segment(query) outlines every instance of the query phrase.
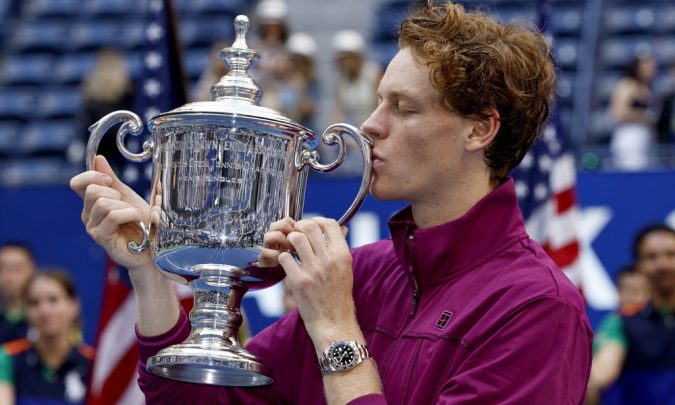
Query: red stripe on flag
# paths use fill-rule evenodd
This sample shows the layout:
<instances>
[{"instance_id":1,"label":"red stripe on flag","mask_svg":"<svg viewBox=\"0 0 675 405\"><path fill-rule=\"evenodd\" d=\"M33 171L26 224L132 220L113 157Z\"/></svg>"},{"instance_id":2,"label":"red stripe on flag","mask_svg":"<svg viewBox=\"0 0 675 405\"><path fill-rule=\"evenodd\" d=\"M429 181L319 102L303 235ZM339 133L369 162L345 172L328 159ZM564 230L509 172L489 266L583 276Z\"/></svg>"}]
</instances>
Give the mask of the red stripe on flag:
<instances>
[{"instance_id":1,"label":"red stripe on flag","mask_svg":"<svg viewBox=\"0 0 675 405\"><path fill-rule=\"evenodd\" d=\"M106 276L101 313L99 321L99 327L97 341L103 330L117 310L126 299L131 289L123 283L118 281L119 276L117 272L127 270L121 270L112 260L108 259L106 266Z\"/></svg>"},{"instance_id":2,"label":"red stripe on flag","mask_svg":"<svg viewBox=\"0 0 675 405\"><path fill-rule=\"evenodd\" d=\"M574 241L558 249L553 249L548 242L543 247L546 252L554 261L559 267L563 269L573 264L575 260L579 257L580 251L580 247L578 241Z\"/></svg>"},{"instance_id":3,"label":"red stripe on flag","mask_svg":"<svg viewBox=\"0 0 675 405\"><path fill-rule=\"evenodd\" d=\"M576 199L574 187L572 187L565 190L554 195L556 206L556 213L562 213L573 207L576 203Z\"/></svg>"},{"instance_id":4,"label":"red stripe on flag","mask_svg":"<svg viewBox=\"0 0 675 405\"><path fill-rule=\"evenodd\" d=\"M130 384L137 384L134 378L136 369L138 365L138 354L135 345L132 345L126 353L121 357L113 370L107 377L106 381L101 388L101 392L91 392L87 404L90 405L116 405L121 397L127 389Z\"/></svg>"}]
</instances>

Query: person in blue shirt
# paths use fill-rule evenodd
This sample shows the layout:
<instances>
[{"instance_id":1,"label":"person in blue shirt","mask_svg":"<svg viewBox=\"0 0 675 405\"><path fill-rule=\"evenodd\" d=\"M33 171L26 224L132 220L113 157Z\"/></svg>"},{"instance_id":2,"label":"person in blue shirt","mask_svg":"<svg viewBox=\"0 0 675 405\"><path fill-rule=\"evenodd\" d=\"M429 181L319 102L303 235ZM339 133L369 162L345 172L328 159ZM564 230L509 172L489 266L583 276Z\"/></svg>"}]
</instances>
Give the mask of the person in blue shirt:
<instances>
[{"instance_id":1,"label":"person in blue shirt","mask_svg":"<svg viewBox=\"0 0 675 405\"><path fill-rule=\"evenodd\" d=\"M6 343L0 351L0 404L32 405L37 404L63 405L68 404L84 404L87 380L94 349L80 343L80 311L79 302L72 282L66 272L59 270L48 270L37 273L28 283L23 294L28 322L35 332L30 338L25 338Z\"/></svg>"}]
</instances>

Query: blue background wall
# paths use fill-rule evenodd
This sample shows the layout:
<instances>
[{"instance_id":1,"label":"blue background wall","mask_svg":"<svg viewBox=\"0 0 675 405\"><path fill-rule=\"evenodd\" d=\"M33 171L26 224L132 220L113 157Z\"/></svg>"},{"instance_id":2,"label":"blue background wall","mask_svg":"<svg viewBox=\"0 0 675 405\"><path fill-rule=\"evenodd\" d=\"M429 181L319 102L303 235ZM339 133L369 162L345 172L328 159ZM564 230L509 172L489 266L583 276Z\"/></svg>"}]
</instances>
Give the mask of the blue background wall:
<instances>
[{"instance_id":1,"label":"blue background wall","mask_svg":"<svg viewBox=\"0 0 675 405\"><path fill-rule=\"evenodd\" d=\"M63 266L71 271L77 284L82 301L85 326L85 338L89 343L94 341L103 284L104 252L88 237L80 220L81 201L65 184L63 187L0 189L0 241L19 239L27 242L35 248L38 264ZM578 192L584 221L590 221L588 213L601 208L609 214L605 223L591 242L591 246L606 271L612 276L620 266L629 262L632 236L644 223L665 220L675 209L675 172L655 172L651 173L580 173L578 180ZM305 207L305 212L337 217L345 210L358 187L358 179L328 178L324 175L310 176ZM387 237L386 219L396 210L402 206L402 202L380 202L369 197L360 210L360 214L376 214L369 219L379 221L379 237ZM253 331L257 331L273 319L262 314L254 299L246 299L245 303ZM594 325L604 312L589 308L589 314ZM378 234L371 232L369 238ZM358 236L350 232L351 237ZM594 286L583 286L588 289Z\"/></svg>"}]
</instances>

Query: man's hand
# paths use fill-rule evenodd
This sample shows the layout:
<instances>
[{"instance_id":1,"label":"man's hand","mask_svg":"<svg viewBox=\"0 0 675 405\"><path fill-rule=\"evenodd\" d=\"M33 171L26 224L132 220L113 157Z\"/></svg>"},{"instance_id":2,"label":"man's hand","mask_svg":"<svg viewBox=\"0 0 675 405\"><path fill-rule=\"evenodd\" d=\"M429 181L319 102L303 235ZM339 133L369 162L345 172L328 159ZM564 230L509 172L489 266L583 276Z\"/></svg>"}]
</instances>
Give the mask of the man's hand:
<instances>
[{"instance_id":1,"label":"man's hand","mask_svg":"<svg viewBox=\"0 0 675 405\"><path fill-rule=\"evenodd\" d=\"M107 253L115 262L130 269L152 266L150 255L147 251L140 254L131 254L126 245L133 240L140 242L144 236L138 224L141 220L146 221L149 217L149 205L134 191L119 180L103 156L96 156L95 161L95 170L82 173L77 175L71 179L70 186L84 201L81 217L88 233Z\"/></svg>"},{"instance_id":2,"label":"man's hand","mask_svg":"<svg viewBox=\"0 0 675 405\"><path fill-rule=\"evenodd\" d=\"M259 256L258 261L259 267L274 267L279 265L278 257L280 253L285 252L294 251L293 247L287 239L287 235L292 232L293 232L296 221L289 217L287 217L271 224L268 232L264 234L263 248Z\"/></svg>"},{"instance_id":3,"label":"man's hand","mask_svg":"<svg viewBox=\"0 0 675 405\"><path fill-rule=\"evenodd\" d=\"M277 258L287 274L286 286L291 290L306 328L318 351L325 349L333 338L341 338L340 333L361 333L356 321L354 304L352 294L353 281L351 252L345 238L346 228L341 228L335 220L317 217L310 220L298 221L293 227L293 231L287 234L286 238L300 259L299 263L290 252L280 252Z\"/></svg>"}]
</instances>

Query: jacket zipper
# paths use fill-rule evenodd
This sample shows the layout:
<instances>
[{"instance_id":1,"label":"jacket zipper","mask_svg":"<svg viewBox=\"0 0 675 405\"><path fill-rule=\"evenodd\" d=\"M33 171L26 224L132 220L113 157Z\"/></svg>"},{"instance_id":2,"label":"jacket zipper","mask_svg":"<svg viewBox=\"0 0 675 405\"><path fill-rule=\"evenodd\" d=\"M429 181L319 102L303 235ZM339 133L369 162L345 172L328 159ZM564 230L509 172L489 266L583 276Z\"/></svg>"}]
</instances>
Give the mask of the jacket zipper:
<instances>
[{"instance_id":1,"label":"jacket zipper","mask_svg":"<svg viewBox=\"0 0 675 405\"><path fill-rule=\"evenodd\" d=\"M418 306L420 298L420 293L417 281L414 275L413 268L412 251L411 247L414 243L414 235L410 234L406 245L407 247L407 257L408 261L407 266L408 273L413 285L412 303L409 315L409 317L413 317L416 313Z\"/></svg>"}]
</instances>

